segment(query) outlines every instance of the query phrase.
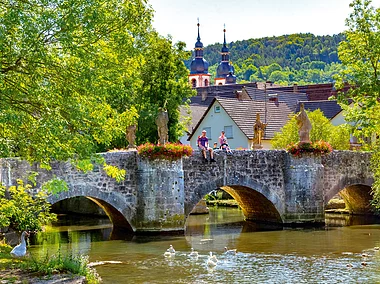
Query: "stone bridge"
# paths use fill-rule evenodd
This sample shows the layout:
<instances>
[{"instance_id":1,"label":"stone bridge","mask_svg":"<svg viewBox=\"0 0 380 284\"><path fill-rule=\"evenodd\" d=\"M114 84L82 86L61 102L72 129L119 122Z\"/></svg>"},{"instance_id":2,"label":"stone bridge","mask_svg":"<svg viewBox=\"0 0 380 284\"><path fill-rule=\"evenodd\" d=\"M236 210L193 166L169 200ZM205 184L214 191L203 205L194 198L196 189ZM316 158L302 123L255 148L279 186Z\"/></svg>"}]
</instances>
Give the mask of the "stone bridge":
<instances>
[{"instance_id":1,"label":"stone bridge","mask_svg":"<svg viewBox=\"0 0 380 284\"><path fill-rule=\"evenodd\" d=\"M114 165L126 170L125 180L119 183L107 176L101 167L97 166L92 172L86 173L79 172L68 162L55 163L51 171L42 170L23 161L15 159L0 159L0 181L5 185L15 185L17 177L27 180L27 175L32 171L38 171L37 187L47 180L56 177L67 182L69 191L49 196L49 201L53 204L66 199L80 196L89 198L101 207L113 222L114 228L125 229L135 232L150 232L183 231L187 217L197 203L210 191L220 188L229 193L239 204L247 220L288 224L297 223L324 223L324 211L327 203L336 193L341 193L352 213L368 213L370 209L370 194L373 177L370 167L370 153L346 151L335 151L327 156L294 158L285 151L267 150L256 151L234 151L233 155L228 156L217 150L215 154L217 162L212 164L202 164L200 152L195 151L193 156L172 162L164 160L149 161L140 157L136 151L120 152L112 152L103 154L108 164Z\"/></svg>"}]
</instances>

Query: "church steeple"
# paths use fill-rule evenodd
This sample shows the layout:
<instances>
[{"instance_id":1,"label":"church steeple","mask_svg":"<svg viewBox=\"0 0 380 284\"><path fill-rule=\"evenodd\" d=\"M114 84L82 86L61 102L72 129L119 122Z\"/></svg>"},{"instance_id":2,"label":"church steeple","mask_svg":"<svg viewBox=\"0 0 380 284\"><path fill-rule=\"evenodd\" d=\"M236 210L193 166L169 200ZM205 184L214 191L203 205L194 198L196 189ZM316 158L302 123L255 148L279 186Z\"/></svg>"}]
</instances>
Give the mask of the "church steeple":
<instances>
[{"instance_id":1,"label":"church steeple","mask_svg":"<svg viewBox=\"0 0 380 284\"><path fill-rule=\"evenodd\" d=\"M225 26L223 30L224 34L224 41L223 46L221 52L222 57L222 61L229 61L229 50L226 43L226 31Z\"/></svg>"},{"instance_id":2,"label":"church steeple","mask_svg":"<svg viewBox=\"0 0 380 284\"><path fill-rule=\"evenodd\" d=\"M230 61L229 50L226 41L226 32L225 25L223 30L224 34L224 40L223 45L221 51L221 61L217 69L217 72L215 80L215 85L219 85L230 84L236 83L236 76L234 76L234 68L231 63L230 65L229 59Z\"/></svg>"},{"instance_id":3,"label":"church steeple","mask_svg":"<svg viewBox=\"0 0 380 284\"><path fill-rule=\"evenodd\" d=\"M198 29L198 32L197 41L195 44L194 51L195 55L190 65L190 70L189 81L193 87L199 87L208 86L209 84L210 76L211 76L208 72L209 63L203 58L203 43L201 42L200 33L200 29L199 18L198 21L197 25Z\"/></svg>"}]
</instances>

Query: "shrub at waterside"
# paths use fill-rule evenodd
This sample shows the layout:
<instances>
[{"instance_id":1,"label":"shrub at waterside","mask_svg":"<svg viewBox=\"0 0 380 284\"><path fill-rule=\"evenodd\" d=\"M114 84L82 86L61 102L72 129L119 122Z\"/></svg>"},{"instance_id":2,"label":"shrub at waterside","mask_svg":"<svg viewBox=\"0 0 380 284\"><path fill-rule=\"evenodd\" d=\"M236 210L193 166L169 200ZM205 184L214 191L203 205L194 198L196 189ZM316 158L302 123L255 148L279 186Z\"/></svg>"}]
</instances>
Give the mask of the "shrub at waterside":
<instances>
[{"instance_id":1,"label":"shrub at waterside","mask_svg":"<svg viewBox=\"0 0 380 284\"><path fill-rule=\"evenodd\" d=\"M139 155L146 158L150 160L160 159L171 160L177 160L185 156L191 156L193 151L192 147L188 145L184 145L177 143L168 143L164 145L157 145L150 143L146 143L139 146L137 150Z\"/></svg>"}]
</instances>

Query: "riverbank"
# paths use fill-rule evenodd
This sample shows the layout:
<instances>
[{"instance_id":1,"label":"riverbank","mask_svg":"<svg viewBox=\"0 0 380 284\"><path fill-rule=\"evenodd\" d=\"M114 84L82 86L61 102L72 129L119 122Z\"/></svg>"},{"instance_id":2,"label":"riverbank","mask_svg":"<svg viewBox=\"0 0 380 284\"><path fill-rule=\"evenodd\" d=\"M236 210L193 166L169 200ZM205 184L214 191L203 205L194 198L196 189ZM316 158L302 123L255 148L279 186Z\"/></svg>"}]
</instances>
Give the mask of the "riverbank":
<instances>
[{"instance_id":1,"label":"riverbank","mask_svg":"<svg viewBox=\"0 0 380 284\"><path fill-rule=\"evenodd\" d=\"M46 284L55 283L76 284L89 283L96 284L101 282L101 280L94 268L88 266L88 262L86 257L69 255L65 256L58 252L57 255L42 257L38 260L27 254L25 257L19 258L13 258L10 253L13 248L2 241L0 241L0 283L21 283Z\"/></svg>"},{"instance_id":2,"label":"riverbank","mask_svg":"<svg viewBox=\"0 0 380 284\"><path fill-rule=\"evenodd\" d=\"M235 199L224 199L222 200L207 200L206 203L208 206L212 206L229 207L240 207Z\"/></svg>"},{"instance_id":3,"label":"riverbank","mask_svg":"<svg viewBox=\"0 0 380 284\"><path fill-rule=\"evenodd\" d=\"M20 269L1 269L0 274L0 283L16 283L50 284L56 283L65 284L81 284L88 283L85 277L76 275L68 274L58 274L47 276L36 276L36 273L27 272Z\"/></svg>"}]
</instances>

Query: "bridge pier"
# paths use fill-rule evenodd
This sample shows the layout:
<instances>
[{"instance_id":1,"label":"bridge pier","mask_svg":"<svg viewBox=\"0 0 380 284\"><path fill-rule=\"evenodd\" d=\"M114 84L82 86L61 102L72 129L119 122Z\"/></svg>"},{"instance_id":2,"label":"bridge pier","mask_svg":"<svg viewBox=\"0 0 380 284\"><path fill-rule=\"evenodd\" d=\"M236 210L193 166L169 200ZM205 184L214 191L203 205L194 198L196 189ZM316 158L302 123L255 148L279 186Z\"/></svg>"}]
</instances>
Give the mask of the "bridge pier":
<instances>
[{"instance_id":1,"label":"bridge pier","mask_svg":"<svg viewBox=\"0 0 380 284\"><path fill-rule=\"evenodd\" d=\"M324 211L324 193L323 189L324 175L324 167L321 161L321 157L315 156L306 156L295 158L288 154L285 164L285 202L286 205L284 214L282 216L284 224L289 223L293 224L302 223L319 223L323 224L325 222Z\"/></svg>"},{"instance_id":2,"label":"bridge pier","mask_svg":"<svg viewBox=\"0 0 380 284\"><path fill-rule=\"evenodd\" d=\"M182 164L182 158L176 161L158 160L151 161L144 159L138 159L138 179L139 189L137 193L137 208L135 217L132 221L135 228L135 232L139 233L150 232L174 232L176 231L183 232L185 224L184 199L184 180Z\"/></svg>"}]
</instances>

